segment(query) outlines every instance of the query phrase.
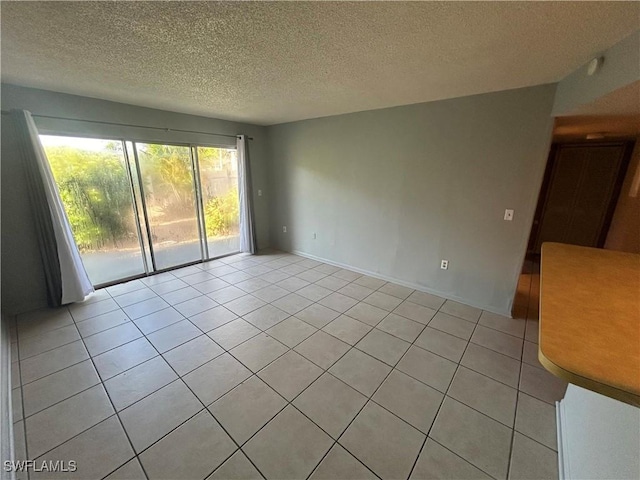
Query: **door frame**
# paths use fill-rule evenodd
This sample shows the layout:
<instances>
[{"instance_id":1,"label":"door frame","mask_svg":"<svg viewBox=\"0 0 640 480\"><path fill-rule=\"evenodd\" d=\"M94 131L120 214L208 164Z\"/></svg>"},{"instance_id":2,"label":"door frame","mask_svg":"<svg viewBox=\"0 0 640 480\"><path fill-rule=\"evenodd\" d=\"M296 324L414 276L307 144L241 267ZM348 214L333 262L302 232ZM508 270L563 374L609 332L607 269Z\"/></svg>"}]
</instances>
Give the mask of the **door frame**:
<instances>
[{"instance_id":1,"label":"door frame","mask_svg":"<svg viewBox=\"0 0 640 480\"><path fill-rule=\"evenodd\" d=\"M550 187L553 180L558 151L562 148L571 147L622 146L623 150L619 169L608 203L601 228L598 237L596 248L603 248L607 237L630 162L635 144L635 140L614 140L610 141L588 142L554 142L551 146L535 213L527 248L527 255L540 255L535 250L540 232L541 223L545 213L550 192Z\"/></svg>"},{"instance_id":2,"label":"door frame","mask_svg":"<svg viewBox=\"0 0 640 480\"><path fill-rule=\"evenodd\" d=\"M201 183L201 177L198 148L211 148L233 150L235 149L229 146L171 142L163 142L128 140L123 140L123 145L125 152L125 161L129 162L126 145L129 142L133 153L142 212L147 236L146 241L149 251L152 269L148 269L147 261L145 261L145 276L168 271L217 259L236 254L241 252L232 252L212 258L209 257L209 248L206 230L206 222ZM138 144L173 146L188 149L192 180L192 185L194 196L194 206L200 246L200 259L163 268L158 268L154 250L150 222L146 203L143 177L139 159ZM137 205L134 203L136 222L141 222ZM142 254L146 260L146 255L143 247ZM140 237L141 244L145 243L144 238ZM122 283L120 279L112 284ZM131 191L135 197L135 188ZM130 168L130 162L126 165Z\"/></svg>"}]
</instances>

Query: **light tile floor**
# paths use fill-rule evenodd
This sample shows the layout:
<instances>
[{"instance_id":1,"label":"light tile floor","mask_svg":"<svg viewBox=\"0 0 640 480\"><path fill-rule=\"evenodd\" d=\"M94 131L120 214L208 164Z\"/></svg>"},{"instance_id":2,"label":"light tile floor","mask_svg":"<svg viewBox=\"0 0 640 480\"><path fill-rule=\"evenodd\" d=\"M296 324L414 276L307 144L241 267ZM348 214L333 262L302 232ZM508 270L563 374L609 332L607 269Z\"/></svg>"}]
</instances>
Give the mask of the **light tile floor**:
<instances>
[{"instance_id":1,"label":"light tile floor","mask_svg":"<svg viewBox=\"0 0 640 480\"><path fill-rule=\"evenodd\" d=\"M31 478L186 478L203 479L250 478L286 479L427 478L557 478L554 402L563 396L566 385L543 369L537 360L537 272L522 274L512 319L280 251L253 256L234 256L102 289L81 304L22 315L12 329L13 393L16 449L19 459L77 461L75 474L30 473Z\"/></svg>"}]
</instances>

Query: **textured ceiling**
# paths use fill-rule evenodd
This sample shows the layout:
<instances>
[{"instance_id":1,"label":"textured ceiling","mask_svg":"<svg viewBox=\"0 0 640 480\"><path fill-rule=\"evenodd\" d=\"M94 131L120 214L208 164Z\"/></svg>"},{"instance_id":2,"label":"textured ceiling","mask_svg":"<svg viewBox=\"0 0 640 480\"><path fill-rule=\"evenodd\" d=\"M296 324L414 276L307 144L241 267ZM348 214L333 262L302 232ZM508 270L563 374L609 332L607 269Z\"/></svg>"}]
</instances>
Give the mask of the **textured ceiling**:
<instances>
[{"instance_id":1,"label":"textured ceiling","mask_svg":"<svg viewBox=\"0 0 640 480\"><path fill-rule=\"evenodd\" d=\"M4 82L188 113L261 124L269 124L441 99L559 81L600 51L611 46L640 27L640 2L489 2L477 3L453 2L2 2L2 78Z\"/></svg>"}]
</instances>

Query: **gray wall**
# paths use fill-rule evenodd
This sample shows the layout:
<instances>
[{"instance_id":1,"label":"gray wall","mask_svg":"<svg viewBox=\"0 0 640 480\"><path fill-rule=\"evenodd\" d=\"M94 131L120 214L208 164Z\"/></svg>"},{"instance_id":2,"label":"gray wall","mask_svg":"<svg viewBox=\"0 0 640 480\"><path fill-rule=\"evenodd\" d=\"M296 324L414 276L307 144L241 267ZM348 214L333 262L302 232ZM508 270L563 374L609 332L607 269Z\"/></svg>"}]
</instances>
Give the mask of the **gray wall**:
<instances>
[{"instance_id":1,"label":"gray wall","mask_svg":"<svg viewBox=\"0 0 640 480\"><path fill-rule=\"evenodd\" d=\"M0 180L2 213L1 238L1 312L16 313L46 306L46 286L42 272L41 260L27 194L23 170L13 154L16 150L12 125L4 117L1 126L1 167Z\"/></svg>"},{"instance_id":2,"label":"gray wall","mask_svg":"<svg viewBox=\"0 0 640 480\"><path fill-rule=\"evenodd\" d=\"M250 144L250 154L252 170L258 241L260 248L269 246L269 238L266 131L264 127L176 113L89 98L9 85L2 85L1 102L3 110L16 108L29 110L34 114L179 129L210 132L233 135L243 133L255 138ZM41 272L40 260L28 203L22 167L17 161L9 122L3 122L2 129L1 176L2 198L2 311L16 313L46 306L45 288ZM61 133L114 138L123 137L146 141L167 141L222 145L235 144L235 138L215 137L207 135L114 126L40 118L35 117L40 133ZM257 197L257 189L263 190L263 196Z\"/></svg>"},{"instance_id":3,"label":"gray wall","mask_svg":"<svg viewBox=\"0 0 640 480\"><path fill-rule=\"evenodd\" d=\"M509 316L525 251L551 139L552 119L550 115L555 91L555 84L277 125L268 128L272 167L270 171L271 245L347 266ZM503 220L505 208L516 209L512 223ZM440 270L440 259L449 259L449 270Z\"/></svg>"},{"instance_id":4,"label":"gray wall","mask_svg":"<svg viewBox=\"0 0 640 480\"><path fill-rule=\"evenodd\" d=\"M559 82L552 112L553 116L569 115L582 105L587 104L613 91L640 80L640 29L605 51L601 52L593 57L604 56L605 60L599 72L591 76L587 75L588 63L582 66Z\"/></svg>"}]
</instances>

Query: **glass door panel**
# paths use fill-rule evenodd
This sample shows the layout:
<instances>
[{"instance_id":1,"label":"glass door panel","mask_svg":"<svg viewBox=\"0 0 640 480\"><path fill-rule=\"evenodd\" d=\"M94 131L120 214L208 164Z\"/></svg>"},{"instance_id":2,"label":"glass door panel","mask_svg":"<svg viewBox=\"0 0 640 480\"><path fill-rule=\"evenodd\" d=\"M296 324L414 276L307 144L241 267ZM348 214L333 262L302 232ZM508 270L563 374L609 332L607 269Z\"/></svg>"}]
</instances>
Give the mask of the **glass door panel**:
<instances>
[{"instance_id":1,"label":"glass door panel","mask_svg":"<svg viewBox=\"0 0 640 480\"><path fill-rule=\"evenodd\" d=\"M132 182L132 190L134 198L134 204L139 227L139 235L144 246L144 259L148 274L156 270L153 257L153 246L149 243L150 233L148 226L147 216L144 199L142 195L141 184L141 178L138 172L137 154L134 148L133 142L129 141L125 141L126 154Z\"/></svg>"},{"instance_id":2,"label":"glass door panel","mask_svg":"<svg viewBox=\"0 0 640 480\"><path fill-rule=\"evenodd\" d=\"M239 252L239 209L237 152L234 148L196 147L197 157L199 167L200 183L204 215L204 220L208 253L208 259Z\"/></svg>"},{"instance_id":3,"label":"glass door panel","mask_svg":"<svg viewBox=\"0 0 640 480\"><path fill-rule=\"evenodd\" d=\"M149 229L151 249L154 260L154 269L160 270L200 260L203 256L198 223L193 167L189 146L181 146L144 143L134 143L144 200L143 206L146 210L146 217Z\"/></svg>"},{"instance_id":4,"label":"glass door panel","mask_svg":"<svg viewBox=\"0 0 640 480\"><path fill-rule=\"evenodd\" d=\"M41 135L40 138L48 159L84 265L93 284L99 285L146 273L135 215L129 173L121 141L59 136Z\"/></svg>"}]
</instances>

